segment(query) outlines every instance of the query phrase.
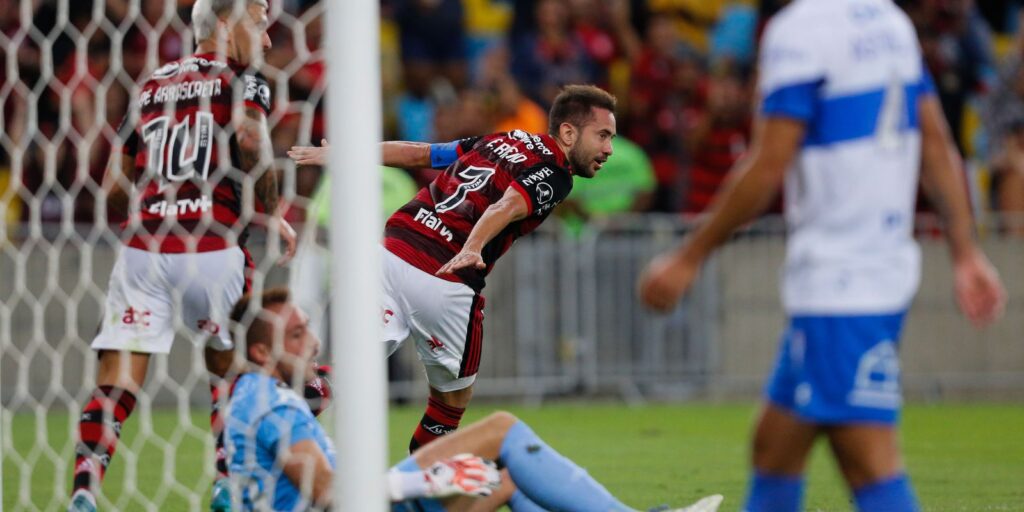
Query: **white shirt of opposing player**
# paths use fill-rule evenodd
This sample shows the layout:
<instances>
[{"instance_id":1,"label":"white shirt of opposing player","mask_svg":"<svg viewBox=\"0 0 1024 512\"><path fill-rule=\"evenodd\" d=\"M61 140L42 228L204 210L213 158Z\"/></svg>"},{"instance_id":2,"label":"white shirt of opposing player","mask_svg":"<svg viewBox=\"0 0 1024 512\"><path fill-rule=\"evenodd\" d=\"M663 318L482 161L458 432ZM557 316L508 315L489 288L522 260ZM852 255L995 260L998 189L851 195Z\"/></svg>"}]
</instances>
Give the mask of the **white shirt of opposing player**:
<instances>
[{"instance_id":1,"label":"white shirt of opposing player","mask_svg":"<svg viewBox=\"0 0 1024 512\"><path fill-rule=\"evenodd\" d=\"M763 39L758 84L765 114L802 118L807 122L807 137L785 180L786 219L789 230L786 261L782 274L782 301L789 314L858 314L891 313L907 307L918 287L921 255L912 235L920 156L920 135L917 118L917 97L929 91L914 27L890 0L798 0L780 12L768 25Z\"/></svg>"}]
</instances>

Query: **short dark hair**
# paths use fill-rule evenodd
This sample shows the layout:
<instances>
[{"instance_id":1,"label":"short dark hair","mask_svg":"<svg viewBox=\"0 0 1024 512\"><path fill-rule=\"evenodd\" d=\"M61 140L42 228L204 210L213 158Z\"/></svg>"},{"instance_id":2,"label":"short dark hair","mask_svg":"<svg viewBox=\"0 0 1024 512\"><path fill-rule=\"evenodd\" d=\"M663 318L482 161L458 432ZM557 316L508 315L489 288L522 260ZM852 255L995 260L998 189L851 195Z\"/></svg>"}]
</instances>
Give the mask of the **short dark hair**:
<instances>
[{"instance_id":1,"label":"short dark hair","mask_svg":"<svg viewBox=\"0 0 1024 512\"><path fill-rule=\"evenodd\" d=\"M581 127L594 118L592 108L595 107L607 110L614 113L616 106L616 98L609 93L593 85L566 85L555 99L549 111L549 134L557 135L561 123L567 122L577 127Z\"/></svg>"},{"instance_id":2,"label":"short dark hair","mask_svg":"<svg viewBox=\"0 0 1024 512\"><path fill-rule=\"evenodd\" d=\"M290 291L282 286L265 290L257 295L246 293L234 306L230 315L230 319L232 323L232 336L236 344L244 340L244 350L247 355L249 346L260 343L271 344L271 322L263 311L272 306L285 304L290 301Z\"/></svg>"}]
</instances>

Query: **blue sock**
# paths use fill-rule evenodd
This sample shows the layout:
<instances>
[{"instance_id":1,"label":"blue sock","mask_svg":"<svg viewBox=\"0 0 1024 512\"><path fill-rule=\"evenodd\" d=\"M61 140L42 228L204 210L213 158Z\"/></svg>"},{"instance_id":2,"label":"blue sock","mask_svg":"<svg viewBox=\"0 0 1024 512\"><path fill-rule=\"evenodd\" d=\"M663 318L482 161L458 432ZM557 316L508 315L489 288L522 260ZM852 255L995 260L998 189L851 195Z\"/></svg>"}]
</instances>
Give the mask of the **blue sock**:
<instances>
[{"instance_id":1,"label":"blue sock","mask_svg":"<svg viewBox=\"0 0 1024 512\"><path fill-rule=\"evenodd\" d=\"M517 489L506 504L512 512L546 512L544 509L529 499L521 490Z\"/></svg>"},{"instance_id":2,"label":"blue sock","mask_svg":"<svg viewBox=\"0 0 1024 512\"><path fill-rule=\"evenodd\" d=\"M891 512L916 512L920 509L908 478L906 474L901 474L894 477L876 482L862 487L854 491L854 496L857 508L861 512L874 512L878 511Z\"/></svg>"},{"instance_id":3,"label":"blue sock","mask_svg":"<svg viewBox=\"0 0 1024 512\"><path fill-rule=\"evenodd\" d=\"M782 476L768 475L755 471L749 490L744 512L796 512L801 510L804 485L804 477Z\"/></svg>"},{"instance_id":4,"label":"blue sock","mask_svg":"<svg viewBox=\"0 0 1024 512\"><path fill-rule=\"evenodd\" d=\"M588 475L586 471L548 446L523 422L519 421L508 430L500 451L500 461L508 469L513 481L520 491L534 503L544 509L554 511L609 512L634 511L614 498L606 489Z\"/></svg>"}]
</instances>

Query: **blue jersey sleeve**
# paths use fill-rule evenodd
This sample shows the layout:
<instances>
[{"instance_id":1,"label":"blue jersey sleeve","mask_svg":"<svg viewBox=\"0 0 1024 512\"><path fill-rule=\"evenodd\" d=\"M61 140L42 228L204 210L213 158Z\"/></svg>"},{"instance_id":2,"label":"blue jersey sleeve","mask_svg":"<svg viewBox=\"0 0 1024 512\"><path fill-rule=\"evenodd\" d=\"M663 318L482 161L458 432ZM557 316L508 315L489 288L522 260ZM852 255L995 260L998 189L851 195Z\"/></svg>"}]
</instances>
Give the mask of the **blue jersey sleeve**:
<instances>
[{"instance_id":1,"label":"blue jersey sleeve","mask_svg":"<svg viewBox=\"0 0 1024 512\"><path fill-rule=\"evenodd\" d=\"M260 420L260 424L257 433L258 445L270 453L276 453L280 448L280 443L284 442L289 446L308 439L315 439L314 431L319 426L312 414L307 411L302 411L295 407L287 406L278 406Z\"/></svg>"},{"instance_id":2,"label":"blue jersey sleeve","mask_svg":"<svg viewBox=\"0 0 1024 512\"><path fill-rule=\"evenodd\" d=\"M773 91L762 101L761 114L767 117L787 117L804 121L808 121L813 118L818 96L818 90L822 83L822 79L814 81L784 86Z\"/></svg>"}]
</instances>

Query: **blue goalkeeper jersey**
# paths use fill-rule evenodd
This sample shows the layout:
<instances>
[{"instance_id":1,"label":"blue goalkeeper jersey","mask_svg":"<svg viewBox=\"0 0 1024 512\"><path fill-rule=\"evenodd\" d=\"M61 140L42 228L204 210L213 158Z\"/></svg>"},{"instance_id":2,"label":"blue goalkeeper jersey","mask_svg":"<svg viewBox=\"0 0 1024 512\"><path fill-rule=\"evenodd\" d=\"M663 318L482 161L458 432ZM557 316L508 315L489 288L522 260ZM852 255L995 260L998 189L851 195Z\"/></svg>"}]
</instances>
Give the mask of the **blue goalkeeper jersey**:
<instances>
[{"instance_id":1,"label":"blue goalkeeper jersey","mask_svg":"<svg viewBox=\"0 0 1024 512\"><path fill-rule=\"evenodd\" d=\"M226 415L224 432L232 487L241 492L241 503L244 510L268 510L283 511L306 510L312 505L302 497L297 487L285 476L277 458L280 451L299 442L310 439L314 440L325 454L331 468L335 468L335 451L323 428L316 420L305 401L293 390L274 378L256 373L248 373L241 376L235 384Z\"/></svg>"}]
</instances>

